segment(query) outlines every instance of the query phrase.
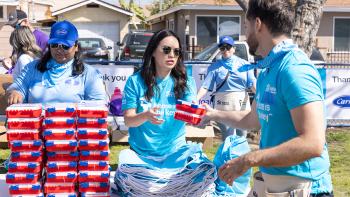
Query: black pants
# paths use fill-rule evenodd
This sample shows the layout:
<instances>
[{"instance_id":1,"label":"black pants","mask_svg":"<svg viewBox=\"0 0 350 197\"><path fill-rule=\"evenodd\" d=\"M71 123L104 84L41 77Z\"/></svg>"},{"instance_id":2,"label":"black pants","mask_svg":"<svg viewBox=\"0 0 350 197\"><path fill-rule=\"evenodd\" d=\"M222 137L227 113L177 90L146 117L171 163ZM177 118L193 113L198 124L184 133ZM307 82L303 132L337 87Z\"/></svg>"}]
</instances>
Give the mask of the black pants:
<instances>
[{"instance_id":1,"label":"black pants","mask_svg":"<svg viewBox=\"0 0 350 197\"><path fill-rule=\"evenodd\" d=\"M315 194L311 194L310 197L334 197L333 192L329 193L323 193Z\"/></svg>"}]
</instances>

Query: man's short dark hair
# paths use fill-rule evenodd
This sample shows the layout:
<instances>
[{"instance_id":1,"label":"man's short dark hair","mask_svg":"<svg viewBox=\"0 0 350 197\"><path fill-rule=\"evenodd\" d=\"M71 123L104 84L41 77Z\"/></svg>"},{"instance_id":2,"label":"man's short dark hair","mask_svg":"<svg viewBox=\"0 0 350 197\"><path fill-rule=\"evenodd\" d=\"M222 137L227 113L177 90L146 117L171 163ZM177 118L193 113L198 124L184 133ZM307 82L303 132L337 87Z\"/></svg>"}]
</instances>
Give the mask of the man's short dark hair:
<instances>
[{"instance_id":1,"label":"man's short dark hair","mask_svg":"<svg viewBox=\"0 0 350 197\"><path fill-rule=\"evenodd\" d=\"M293 7L290 0L249 0L248 9L246 16L248 20L259 18L268 28L270 32L273 36L284 34L290 36L294 23L294 16L295 16Z\"/></svg>"}]
</instances>

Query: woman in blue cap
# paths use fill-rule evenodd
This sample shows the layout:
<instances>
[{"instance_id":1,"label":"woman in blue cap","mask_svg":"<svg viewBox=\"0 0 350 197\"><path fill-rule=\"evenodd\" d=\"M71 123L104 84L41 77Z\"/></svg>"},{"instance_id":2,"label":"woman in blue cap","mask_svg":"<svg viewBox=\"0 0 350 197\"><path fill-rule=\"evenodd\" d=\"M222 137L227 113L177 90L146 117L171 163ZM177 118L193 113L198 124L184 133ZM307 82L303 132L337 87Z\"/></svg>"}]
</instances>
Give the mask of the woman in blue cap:
<instances>
[{"instance_id":1,"label":"woman in blue cap","mask_svg":"<svg viewBox=\"0 0 350 197\"><path fill-rule=\"evenodd\" d=\"M33 103L66 102L78 102L82 100L105 100L106 96L105 89L101 75L96 69L83 63L81 57L78 47L78 32L75 26L71 23L67 21L62 21L54 24L51 28L48 51L40 60L34 61L27 65L21 74L7 90L8 98L8 104L20 103L24 102Z\"/></svg>"}]
</instances>

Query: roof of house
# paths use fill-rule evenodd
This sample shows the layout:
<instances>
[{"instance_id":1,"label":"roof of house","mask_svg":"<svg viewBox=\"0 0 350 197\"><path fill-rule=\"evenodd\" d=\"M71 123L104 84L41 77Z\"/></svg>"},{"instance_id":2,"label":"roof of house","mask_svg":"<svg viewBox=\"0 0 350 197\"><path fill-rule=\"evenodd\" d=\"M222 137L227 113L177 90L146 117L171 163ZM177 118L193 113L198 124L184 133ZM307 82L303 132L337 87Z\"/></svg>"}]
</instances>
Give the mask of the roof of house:
<instances>
[{"instance_id":1,"label":"roof of house","mask_svg":"<svg viewBox=\"0 0 350 197\"><path fill-rule=\"evenodd\" d=\"M167 15L180 10L242 10L241 8L235 0L232 0L225 3L220 3L222 4L215 3L215 0L192 0L182 4L176 6L164 11L154 15L150 16L147 20L148 21L158 18L162 16ZM327 0L325 5L324 6L323 11L326 12L350 12L350 0Z\"/></svg>"},{"instance_id":2,"label":"roof of house","mask_svg":"<svg viewBox=\"0 0 350 197\"><path fill-rule=\"evenodd\" d=\"M103 6L118 12L131 16L133 16L133 13L128 10L126 10L121 7L120 8L119 1L117 0L58 0L60 1L55 1L55 5L53 6L53 10L52 14L53 16L72 10L88 4L93 3Z\"/></svg>"}]
</instances>

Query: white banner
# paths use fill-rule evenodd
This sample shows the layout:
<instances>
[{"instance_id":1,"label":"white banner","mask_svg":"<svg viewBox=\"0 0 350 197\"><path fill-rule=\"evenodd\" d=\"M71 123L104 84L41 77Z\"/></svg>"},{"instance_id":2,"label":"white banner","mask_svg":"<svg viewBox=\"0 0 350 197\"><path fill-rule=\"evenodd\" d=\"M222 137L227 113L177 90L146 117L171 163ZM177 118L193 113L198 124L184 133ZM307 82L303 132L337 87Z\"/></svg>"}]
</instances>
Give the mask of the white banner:
<instances>
[{"instance_id":1,"label":"white banner","mask_svg":"<svg viewBox=\"0 0 350 197\"><path fill-rule=\"evenodd\" d=\"M207 69L210 64L187 64L187 71L191 73L192 77L194 77L195 83L196 81L197 91L198 91L202 85L205 79L207 73ZM199 102L200 104L205 103L210 104L210 96L211 92L208 92Z\"/></svg>"},{"instance_id":2,"label":"white banner","mask_svg":"<svg viewBox=\"0 0 350 197\"><path fill-rule=\"evenodd\" d=\"M96 68L101 72L104 83L105 82L107 94L109 98L113 95L113 94L115 87L118 87L122 92L125 86L127 78L132 75L134 71L134 66L130 65L92 65Z\"/></svg>"},{"instance_id":3,"label":"white banner","mask_svg":"<svg viewBox=\"0 0 350 197\"><path fill-rule=\"evenodd\" d=\"M326 110L327 119L350 119L350 74L349 69L326 69L326 104L327 112Z\"/></svg>"}]
</instances>

